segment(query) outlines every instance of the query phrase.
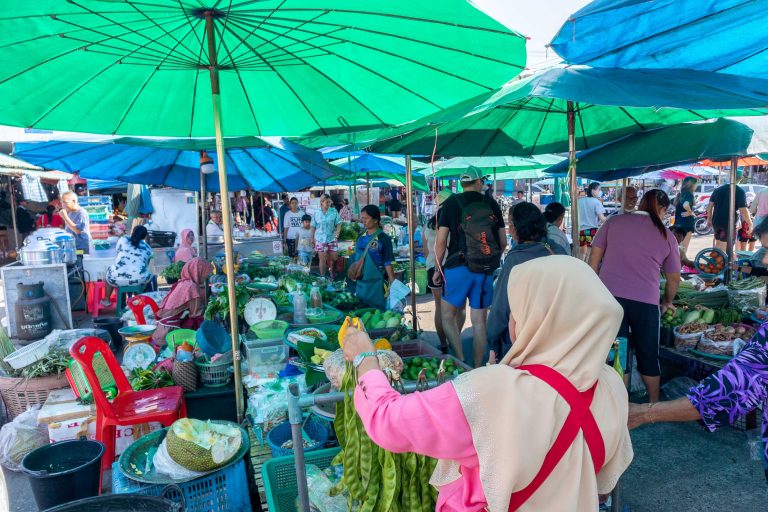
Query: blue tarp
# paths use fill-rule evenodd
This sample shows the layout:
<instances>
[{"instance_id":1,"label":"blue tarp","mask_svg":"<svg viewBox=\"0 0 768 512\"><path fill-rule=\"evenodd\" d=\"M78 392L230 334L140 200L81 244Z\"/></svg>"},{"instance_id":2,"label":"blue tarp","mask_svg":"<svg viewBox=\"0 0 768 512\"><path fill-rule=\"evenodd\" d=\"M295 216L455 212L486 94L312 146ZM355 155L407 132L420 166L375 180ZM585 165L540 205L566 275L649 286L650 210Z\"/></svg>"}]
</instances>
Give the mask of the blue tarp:
<instances>
[{"instance_id":1,"label":"blue tarp","mask_svg":"<svg viewBox=\"0 0 768 512\"><path fill-rule=\"evenodd\" d=\"M157 141L150 139L135 139L138 144L115 143L110 141L100 142L73 142L61 141L16 143L14 153L18 158L47 168L77 172L82 178L108 180L147 185L162 185L184 190L198 191L200 187L200 152L196 150L181 150L171 149L177 140L179 148L188 144L188 139L163 139ZM229 190L244 190L249 189L267 192L296 191L312 186L327 178L349 173L327 163L320 154L284 139L270 141L271 147L249 148L228 148L226 161ZM206 187L209 192L219 192L218 172L206 175ZM216 165L217 155L212 149L209 153Z\"/></svg>"},{"instance_id":2,"label":"blue tarp","mask_svg":"<svg viewBox=\"0 0 768 512\"><path fill-rule=\"evenodd\" d=\"M551 43L551 47L569 63L605 67L638 68L683 68L712 71L764 78L768 78L768 0L596 0L570 16Z\"/></svg>"}]
</instances>

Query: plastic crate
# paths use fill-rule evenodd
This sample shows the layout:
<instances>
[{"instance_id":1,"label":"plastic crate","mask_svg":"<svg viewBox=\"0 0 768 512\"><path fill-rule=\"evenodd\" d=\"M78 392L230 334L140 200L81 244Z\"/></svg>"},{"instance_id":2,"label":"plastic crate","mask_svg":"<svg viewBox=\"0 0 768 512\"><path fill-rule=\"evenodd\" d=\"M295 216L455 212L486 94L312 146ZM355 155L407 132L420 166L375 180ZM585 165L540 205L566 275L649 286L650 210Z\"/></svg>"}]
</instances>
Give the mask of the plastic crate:
<instances>
[{"instance_id":1,"label":"plastic crate","mask_svg":"<svg viewBox=\"0 0 768 512\"><path fill-rule=\"evenodd\" d=\"M102 205L111 206L112 202L110 196L80 196L77 198L79 206L91 206Z\"/></svg>"},{"instance_id":2,"label":"plastic crate","mask_svg":"<svg viewBox=\"0 0 768 512\"><path fill-rule=\"evenodd\" d=\"M269 512L293 512L297 509L295 502L298 495L295 469L293 456L276 458L266 461L262 467L262 475ZM332 448L305 453L305 464L311 464L323 469L330 467L332 460L339 452L340 448Z\"/></svg>"},{"instance_id":3,"label":"plastic crate","mask_svg":"<svg viewBox=\"0 0 768 512\"><path fill-rule=\"evenodd\" d=\"M270 430L267 436L267 443L271 450L273 457L289 456L293 456L293 449L287 448L282 448L281 445L292 438L291 425L289 422L284 422ZM305 453L319 450L324 447L329 438L329 431L327 427L327 423L322 422L312 417L303 423L303 429L309 439L317 443L304 449Z\"/></svg>"},{"instance_id":4,"label":"plastic crate","mask_svg":"<svg viewBox=\"0 0 768 512\"><path fill-rule=\"evenodd\" d=\"M392 343L392 350L402 358L406 358L418 356L425 356L429 357L438 356L441 354L440 350L432 345L423 341L416 339Z\"/></svg>"},{"instance_id":5,"label":"plastic crate","mask_svg":"<svg viewBox=\"0 0 768 512\"><path fill-rule=\"evenodd\" d=\"M250 512L251 510L246 473L245 460L241 459L238 463L213 473L191 481L177 484L183 492L187 512ZM150 496L159 496L165 486L140 483L130 479L121 472L118 461L112 465L112 493L117 494L135 493ZM182 502L177 491L169 489L166 498L177 503Z\"/></svg>"}]
</instances>

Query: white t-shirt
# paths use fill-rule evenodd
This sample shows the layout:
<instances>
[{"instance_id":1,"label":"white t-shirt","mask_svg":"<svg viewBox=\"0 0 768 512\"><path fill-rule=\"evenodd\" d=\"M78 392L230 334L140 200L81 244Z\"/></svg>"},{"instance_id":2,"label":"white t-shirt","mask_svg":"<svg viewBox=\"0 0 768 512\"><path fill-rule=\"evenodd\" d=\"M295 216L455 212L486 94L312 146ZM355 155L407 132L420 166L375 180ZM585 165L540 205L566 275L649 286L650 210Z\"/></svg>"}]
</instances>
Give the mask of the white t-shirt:
<instances>
[{"instance_id":1,"label":"white t-shirt","mask_svg":"<svg viewBox=\"0 0 768 512\"><path fill-rule=\"evenodd\" d=\"M299 210L296 212L289 211L285 214L282 225L284 230L287 229L288 231L287 235L287 239L294 240L298 238L298 233L301 228L302 224L301 218L305 215L303 211Z\"/></svg>"},{"instance_id":2,"label":"white t-shirt","mask_svg":"<svg viewBox=\"0 0 768 512\"><path fill-rule=\"evenodd\" d=\"M311 239L311 230L299 227L297 232L298 246L298 250L301 252L310 253L314 250Z\"/></svg>"},{"instance_id":3,"label":"white t-shirt","mask_svg":"<svg viewBox=\"0 0 768 512\"><path fill-rule=\"evenodd\" d=\"M578 210L580 230L582 230L598 228L600 224L599 215L605 215L605 209L600 200L594 197L585 197L578 200Z\"/></svg>"}]
</instances>

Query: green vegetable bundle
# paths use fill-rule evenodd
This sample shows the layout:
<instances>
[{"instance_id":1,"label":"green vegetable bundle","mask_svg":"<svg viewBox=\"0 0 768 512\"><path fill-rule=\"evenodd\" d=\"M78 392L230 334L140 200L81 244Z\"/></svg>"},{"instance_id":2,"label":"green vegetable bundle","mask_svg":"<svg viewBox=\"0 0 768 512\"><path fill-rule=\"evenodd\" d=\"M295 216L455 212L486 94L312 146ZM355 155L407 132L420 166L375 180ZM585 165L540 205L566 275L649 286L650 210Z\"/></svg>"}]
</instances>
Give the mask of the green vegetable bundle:
<instances>
[{"instance_id":1,"label":"green vegetable bundle","mask_svg":"<svg viewBox=\"0 0 768 512\"><path fill-rule=\"evenodd\" d=\"M346 394L343 403L337 404L334 426L342 450L333 463L343 463L344 470L342 480L331 491L331 495L346 492L349 503L349 509L364 512L381 511L434 512L438 491L428 483L436 464L437 460L412 453L391 453L377 446L367 435L361 420L355 410L353 396L356 381L353 366L348 364L341 385L341 390ZM353 508L353 504L357 504L360 508Z\"/></svg>"},{"instance_id":2,"label":"green vegetable bundle","mask_svg":"<svg viewBox=\"0 0 768 512\"><path fill-rule=\"evenodd\" d=\"M136 368L131 371L131 373L129 381L132 387L136 391L154 389L173 386L175 385L170 373L164 369L154 372L152 370Z\"/></svg>"},{"instance_id":3,"label":"green vegetable bundle","mask_svg":"<svg viewBox=\"0 0 768 512\"><path fill-rule=\"evenodd\" d=\"M229 298L226 290L221 293L211 295L204 313L204 319L211 320L217 316L225 320L229 318ZM237 284L235 290L238 316L242 319L245 307L251 298L251 293L244 284Z\"/></svg>"},{"instance_id":4,"label":"green vegetable bundle","mask_svg":"<svg viewBox=\"0 0 768 512\"><path fill-rule=\"evenodd\" d=\"M729 289L736 290L747 290L765 288L766 284L763 280L757 277L749 277L749 278L738 280L733 281L728 285Z\"/></svg>"},{"instance_id":5,"label":"green vegetable bundle","mask_svg":"<svg viewBox=\"0 0 768 512\"><path fill-rule=\"evenodd\" d=\"M59 375L66 371L72 358L66 349L51 349L43 358L28 366L16 371L16 376L27 378L34 378L55 375Z\"/></svg>"},{"instance_id":6,"label":"green vegetable bundle","mask_svg":"<svg viewBox=\"0 0 768 512\"><path fill-rule=\"evenodd\" d=\"M167 279L180 279L181 272L185 264L182 260L171 264L161 271L160 275Z\"/></svg>"}]
</instances>

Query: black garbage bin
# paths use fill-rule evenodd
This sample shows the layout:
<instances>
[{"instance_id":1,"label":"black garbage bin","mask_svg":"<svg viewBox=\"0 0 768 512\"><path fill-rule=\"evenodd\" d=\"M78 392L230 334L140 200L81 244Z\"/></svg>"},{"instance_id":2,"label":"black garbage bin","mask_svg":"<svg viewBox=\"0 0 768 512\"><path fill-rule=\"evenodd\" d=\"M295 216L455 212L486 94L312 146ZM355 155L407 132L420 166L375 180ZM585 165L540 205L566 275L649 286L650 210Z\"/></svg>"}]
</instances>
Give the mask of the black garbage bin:
<instances>
[{"instance_id":1,"label":"black garbage bin","mask_svg":"<svg viewBox=\"0 0 768 512\"><path fill-rule=\"evenodd\" d=\"M159 497L155 497L136 494L120 494L88 498L62 505L43 511L46 512L113 512L117 511L124 512L183 512L183 506Z\"/></svg>"},{"instance_id":2,"label":"black garbage bin","mask_svg":"<svg viewBox=\"0 0 768 512\"><path fill-rule=\"evenodd\" d=\"M119 333L118 330L123 327L123 323L121 319L117 317L101 317L92 319L95 328L104 330L108 332L112 341L112 346L115 352L121 352L123 343L122 337Z\"/></svg>"},{"instance_id":3,"label":"black garbage bin","mask_svg":"<svg viewBox=\"0 0 768 512\"><path fill-rule=\"evenodd\" d=\"M82 440L64 441L46 445L31 452L24 457L21 464L21 469L28 477L34 497L39 509L43 510L69 502L98 495L100 490L101 461L105 448L101 442L83 439Z\"/></svg>"}]
</instances>

